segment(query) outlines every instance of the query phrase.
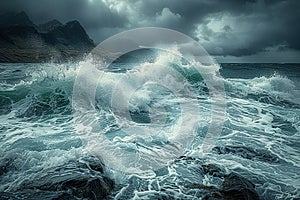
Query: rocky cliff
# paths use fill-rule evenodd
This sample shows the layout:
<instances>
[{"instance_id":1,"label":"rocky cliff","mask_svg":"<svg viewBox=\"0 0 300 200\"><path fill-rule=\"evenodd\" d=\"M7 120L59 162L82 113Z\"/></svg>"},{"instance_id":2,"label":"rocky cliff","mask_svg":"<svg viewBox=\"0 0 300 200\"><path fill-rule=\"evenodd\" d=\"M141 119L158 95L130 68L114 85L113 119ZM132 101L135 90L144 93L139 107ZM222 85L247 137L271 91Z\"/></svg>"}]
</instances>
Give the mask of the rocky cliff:
<instances>
[{"instance_id":1,"label":"rocky cliff","mask_svg":"<svg viewBox=\"0 0 300 200\"><path fill-rule=\"evenodd\" d=\"M25 12L15 14L11 13L7 13L1 16L0 17L0 62L37 62L56 61L60 62L79 58L93 49L95 45L79 22L75 20L67 23L63 24L57 20L52 20L44 24L36 25L29 19Z\"/></svg>"}]
</instances>

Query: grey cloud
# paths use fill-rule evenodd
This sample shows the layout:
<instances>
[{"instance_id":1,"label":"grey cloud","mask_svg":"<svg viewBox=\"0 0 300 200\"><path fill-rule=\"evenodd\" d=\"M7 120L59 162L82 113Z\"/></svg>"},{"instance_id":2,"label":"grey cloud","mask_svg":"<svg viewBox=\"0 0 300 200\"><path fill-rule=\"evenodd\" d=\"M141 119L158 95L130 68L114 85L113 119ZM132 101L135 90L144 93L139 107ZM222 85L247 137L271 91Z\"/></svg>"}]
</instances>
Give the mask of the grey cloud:
<instances>
[{"instance_id":1,"label":"grey cloud","mask_svg":"<svg viewBox=\"0 0 300 200\"><path fill-rule=\"evenodd\" d=\"M148 1L134 0L123 1L134 7L135 12L130 14L137 16L138 21L131 20L131 27L142 26L151 26L156 25L174 29L183 32L200 41L209 52L214 55L226 55L241 56L254 54L258 52L267 51L269 47L284 44L289 48L300 50L299 43L300 39L298 38L300 27L297 21L300 17L299 10L300 2L295 0L287 1L281 0L277 1L269 0L263 1L247 0L249 1L234 0L228 1L206 0L199 1L193 0L179 1L163 0L165 1L157 0ZM211 22L220 20L227 15L231 17L235 22L235 27L225 21L220 30L214 30L207 25ZM165 18L163 23L158 23L157 16L162 16L166 9L171 13L173 17ZM200 25L201 34L197 33ZM144 23L138 23L142 18Z\"/></svg>"},{"instance_id":2,"label":"grey cloud","mask_svg":"<svg viewBox=\"0 0 300 200\"><path fill-rule=\"evenodd\" d=\"M266 4L256 5L257 11L247 14L242 13L238 16L233 15L230 13L228 14L234 21L227 21L230 24L226 24L226 20L222 24L231 28L229 32L224 30L220 31L214 31L208 27L209 23L203 24L200 25L201 29L198 35L199 40L209 49L209 51L215 55L229 55L238 56L251 55L257 53L257 52L268 51L268 47L270 47L283 44L289 48L299 50L299 36L300 27L296 20L300 17L297 5L294 3L280 2L272 6L266 6ZM216 20L220 20L227 14L220 13L221 17L220 19L212 17L213 18L208 18L208 22ZM232 28L230 23L232 23L236 26ZM298 14L298 17L294 16Z\"/></svg>"},{"instance_id":3,"label":"grey cloud","mask_svg":"<svg viewBox=\"0 0 300 200\"><path fill-rule=\"evenodd\" d=\"M123 30L127 30L131 28L147 26L157 26L169 28L185 33L199 41L211 54L223 56L238 56L253 55L263 51L280 51L271 47L280 45L288 49L300 50L300 40L299 38L300 26L298 19L300 19L300 1L294 0L231 0L227 1L215 0L187 0L183 1L165 0L153 0L149 1L139 0L44 0L37 1L33 0L12 0L0 2L1 10L23 10L27 12L34 22L41 23L54 18L65 22L69 20L76 19L80 21L94 40L99 42L108 37Z\"/></svg>"}]
</instances>

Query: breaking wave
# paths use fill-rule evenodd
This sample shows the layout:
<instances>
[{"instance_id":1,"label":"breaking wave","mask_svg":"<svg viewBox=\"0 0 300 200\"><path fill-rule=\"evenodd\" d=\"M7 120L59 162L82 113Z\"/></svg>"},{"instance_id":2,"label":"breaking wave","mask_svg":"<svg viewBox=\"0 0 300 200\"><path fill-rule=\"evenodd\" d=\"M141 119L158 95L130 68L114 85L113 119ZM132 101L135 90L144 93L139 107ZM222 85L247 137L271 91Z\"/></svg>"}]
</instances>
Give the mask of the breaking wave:
<instances>
[{"instance_id":1,"label":"breaking wave","mask_svg":"<svg viewBox=\"0 0 300 200\"><path fill-rule=\"evenodd\" d=\"M226 194L223 182L236 180L236 176L244 176L255 185L255 190L262 199L284 199L299 198L300 192L299 178L300 162L299 156L300 136L300 94L295 81L286 76L275 74L270 76L265 75L250 78L224 77L227 100L227 120L215 148L203 160L197 157L198 148L206 134L210 120L210 109L211 103L207 86L201 75L181 59L160 53L148 61L127 63L115 62L97 83L96 104L100 130L111 140L121 147L133 152L137 148L146 152L154 148L159 149L162 144L168 146L169 150L176 151L176 145L172 146L168 140L193 124L199 125L194 139L184 154L169 161L168 165L156 171L148 171L143 174L121 174L105 166L85 149L86 142L76 133L72 111L72 94L74 82L80 66L94 64L89 60L78 63L56 64L52 63L38 64L1 64L0 81L0 143L1 147L0 170L0 196L29 199L37 195L44 199L75 198L90 198L94 195L99 198L109 197L142 199L146 198L170 198L175 197L179 199L208 196L219 190ZM113 92L132 93L128 101L129 118L121 113L122 109L118 105L112 106L112 94L118 95ZM187 104L186 109L191 113L190 120L182 122L180 131L174 130L181 114L179 104ZM164 129L154 137L148 137L146 130L150 130L147 124L160 126L163 120ZM149 79L160 80L178 90L176 96L173 91L149 81ZM209 73L219 73L219 66L202 66ZM131 127L131 134L125 134L119 127L126 128ZM117 84L122 84L122 91L115 88ZM131 81L121 82L126 75ZM144 83L132 92L137 83ZM161 157L165 156L166 151L161 151ZM202 121L197 120L196 113L200 116ZM120 111L117 116L113 109ZM86 192L87 188L93 192ZM167 77L170 73L175 75ZM248 190L252 191L250 184ZM300 77L295 77L299 81Z\"/></svg>"}]
</instances>

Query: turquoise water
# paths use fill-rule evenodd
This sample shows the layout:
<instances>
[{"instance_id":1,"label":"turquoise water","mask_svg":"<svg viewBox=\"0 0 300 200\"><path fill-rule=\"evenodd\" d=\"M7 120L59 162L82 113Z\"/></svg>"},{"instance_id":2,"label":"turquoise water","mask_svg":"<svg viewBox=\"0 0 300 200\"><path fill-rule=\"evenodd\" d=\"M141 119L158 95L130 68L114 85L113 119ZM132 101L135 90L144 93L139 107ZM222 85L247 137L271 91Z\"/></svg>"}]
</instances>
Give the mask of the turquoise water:
<instances>
[{"instance_id":1,"label":"turquoise water","mask_svg":"<svg viewBox=\"0 0 300 200\"><path fill-rule=\"evenodd\" d=\"M212 151L203 158L199 158L195 152L206 132L210 119L203 120L192 145L183 156L188 159L176 159L160 169L139 174L126 174L104 166L86 149L85 141L77 134L72 113L72 98L73 86L80 63L56 64L52 63L34 64L0 64L0 156L0 196L23 199L83 199L88 192L83 192L85 187L101 187L101 192L95 197L127 199L131 198L142 199L172 198L185 199L200 198L207 195L209 187L219 188L223 179L217 176L204 173L204 166L210 165L217 166L226 174L234 172L252 182L261 199L293 199L300 198L300 85L300 64L222 64L219 71L224 80L226 92L226 107L227 117L221 135ZM135 123L150 123L149 106L164 107L163 111L157 111L157 119L165 111L164 125L168 126L176 123L180 114L179 105L182 100L195 103L203 109L202 115L209 114L210 103L207 89L201 77L191 71L183 71L184 75L193 86L193 94L177 101L170 91L158 86L144 86L130 100L131 117ZM153 142L157 145L164 142L165 137L154 138L150 141L142 136L137 139L124 136L119 129L118 116L113 115L110 105L110 92L116 78L127 73L134 64L118 63L111 69L101 81L97 90L96 99L100 128L109 130L106 136L111 140L118 139L128 146L143 145L151 149ZM171 67L176 67L178 63L170 63Z\"/></svg>"}]
</instances>

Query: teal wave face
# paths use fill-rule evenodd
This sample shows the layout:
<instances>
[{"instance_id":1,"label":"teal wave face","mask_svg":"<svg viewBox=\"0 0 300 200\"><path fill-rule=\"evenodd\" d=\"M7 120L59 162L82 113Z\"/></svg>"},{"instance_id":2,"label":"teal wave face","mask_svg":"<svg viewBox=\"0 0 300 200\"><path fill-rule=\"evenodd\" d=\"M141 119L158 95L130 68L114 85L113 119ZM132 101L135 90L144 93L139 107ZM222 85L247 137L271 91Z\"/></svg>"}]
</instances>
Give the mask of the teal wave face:
<instances>
[{"instance_id":1,"label":"teal wave face","mask_svg":"<svg viewBox=\"0 0 300 200\"><path fill-rule=\"evenodd\" d=\"M194 156L208 128L209 118L205 119L209 114L210 103L208 99L209 92L202 76L194 70L192 66L184 68L180 65L189 65L183 61L170 64L170 68L186 79L188 84L193 86L194 96L185 95L180 101L194 101L202 108L203 121L199 122L200 127L197 131L197 136L188 150L187 154L173 161L165 168L138 176L119 175L102 165L100 161L85 151L85 145L76 132L73 121L71 99L73 87L79 63L59 64L0 64L0 83L0 195L9 198L23 197L28 199L38 196L42 198L89 198L93 193L99 198L112 198L117 195L121 198L132 198L135 194L140 198L171 198L175 196L182 198L196 197L200 199L217 191L225 196L230 189L223 183L238 184L237 179L246 184L248 193L257 192L262 199L269 199L299 197L300 188L298 183L300 167L299 153L300 139L300 101L299 97L300 69L298 64L223 64L220 73L224 77L227 99L227 120L215 147L208 157L201 159ZM141 64L153 64L158 53L151 51L151 56L126 64L134 56L115 62L97 88L96 101L99 120L99 128L107 130L107 136L111 141L118 140L123 144L122 148L130 147L133 152L139 143L139 148L146 148L150 142L153 148L168 144L167 140L161 136L154 138L141 137L132 139L129 135L122 135L111 112L109 95L118 76L123 76L129 70ZM134 123L143 124L150 123L150 115L157 115L155 119L164 121L166 127L176 123L180 114L180 107L169 89L150 83L138 89L130 100L130 113ZM163 108L151 113L149 107ZM162 113L167 117L161 119Z\"/></svg>"}]
</instances>

